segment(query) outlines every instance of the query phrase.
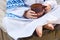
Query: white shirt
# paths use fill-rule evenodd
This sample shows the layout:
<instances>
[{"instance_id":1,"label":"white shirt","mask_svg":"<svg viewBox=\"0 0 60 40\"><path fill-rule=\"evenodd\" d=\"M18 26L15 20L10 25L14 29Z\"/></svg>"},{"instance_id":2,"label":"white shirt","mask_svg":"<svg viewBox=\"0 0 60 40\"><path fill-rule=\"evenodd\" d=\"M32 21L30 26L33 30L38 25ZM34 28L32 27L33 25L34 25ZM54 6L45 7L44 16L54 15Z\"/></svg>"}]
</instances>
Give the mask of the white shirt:
<instances>
[{"instance_id":1,"label":"white shirt","mask_svg":"<svg viewBox=\"0 0 60 40\"><path fill-rule=\"evenodd\" d=\"M23 22L24 21L14 20L14 19L10 19L8 17L6 17L3 19L3 26L4 26L4 28L6 28L7 29L7 32L12 38L17 39L17 38L28 37L32 35L32 34L38 25L43 25L47 23L47 20L46 20L47 18L50 17L49 15L51 15L49 14L48 17L46 15L43 17L38 19L38 20L36 20L30 23L29 22ZM44 0L25 0L25 2L26 4L29 5L29 6L35 3L41 3L45 5L47 4L50 4L51 5L51 8L54 8L57 4L55 0L45 0L45 3ZM10 11L9 9L8 12L10 12L10 13L14 13L15 15L18 15L18 16L23 16L25 10L28 9L23 7L21 8L21 7L20 8L16 8L15 11L13 10ZM55 11L54 13L56 13ZM50 19L52 19L52 17ZM44 20L42 20L43 18ZM52 13L51 14L52 14ZM44 19L45 18L45 19ZM54 18L55 19L55 18ZM28 24L28 25L27 25Z\"/></svg>"},{"instance_id":2,"label":"white shirt","mask_svg":"<svg viewBox=\"0 0 60 40\"><path fill-rule=\"evenodd\" d=\"M56 6L57 4L56 0L44 0L46 1L42 0L25 0L25 2L27 5L31 5L35 3L40 3L46 5L46 4L50 4L52 8Z\"/></svg>"},{"instance_id":3,"label":"white shirt","mask_svg":"<svg viewBox=\"0 0 60 40\"><path fill-rule=\"evenodd\" d=\"M24 0L25 4L29 6L35 3L40 3L44 5L50 4L51 6L51 8L56 8L57 4L56 0L44 0L46 1L42 0ZM21 17L23 17L24 12L30 8L28 7L29 8L25 7L27 8L21 7L19 8L14 9L16 12L8 10L7 14L8 13L12 13ZM18 12L19 12L19 13L18 14Z\"/></svg>"}]
</instances>

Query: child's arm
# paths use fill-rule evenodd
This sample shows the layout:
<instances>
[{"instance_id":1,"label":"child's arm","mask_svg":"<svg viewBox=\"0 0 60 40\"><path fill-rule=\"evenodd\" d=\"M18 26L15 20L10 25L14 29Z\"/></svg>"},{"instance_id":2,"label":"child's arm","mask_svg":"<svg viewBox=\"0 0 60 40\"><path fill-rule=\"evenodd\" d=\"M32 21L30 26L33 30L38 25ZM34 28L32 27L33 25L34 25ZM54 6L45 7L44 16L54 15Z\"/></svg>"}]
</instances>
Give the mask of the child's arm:
<instances>
[{"instance_id":1,"label":"child's arm","mask_svg":"<svg viewBox=\"0 0 60 40\"><path fill-rule=\"evenodd\" d=\"M15 9L14 9L10 11L9 9L7 12L7 13L11 13L20 17L23 17L25 11L29 9L28 7L19 7Z\"/></svg>"},{"instance_id":2,"label":"child's arm","mask_svg":"<svg viewBox=\"0 0 60 40\"><path fill-rule=\"evenodd\" d=\"M53 8L57 6L57 1L55 0L44 0L46 1L42 4L47 5L47 4L51 5L51 8Z\"/></svg>"},{"instance_id":3,"label":"child's arm","mask_svg":"<svg viewBox=\"0 0 60 40\"><path fill-rule=\"evenodd\" d=\"M48 6L44 9L46 9L46 12L52 11L50 10L54 8L58 5L57 4L56 0L44 0L46 1L42 4Z\"/></svg>"}]
</instances>

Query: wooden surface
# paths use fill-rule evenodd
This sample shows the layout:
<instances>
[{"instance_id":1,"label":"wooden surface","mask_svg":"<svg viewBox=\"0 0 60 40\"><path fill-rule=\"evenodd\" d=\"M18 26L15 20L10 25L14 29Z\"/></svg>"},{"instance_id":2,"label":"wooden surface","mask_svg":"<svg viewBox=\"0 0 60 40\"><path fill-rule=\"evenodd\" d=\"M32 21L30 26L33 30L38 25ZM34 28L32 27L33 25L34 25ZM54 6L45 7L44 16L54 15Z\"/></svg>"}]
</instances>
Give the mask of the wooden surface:
<instances>
[{"instance_id":1,"label":"wooden surface","mask_svg":"<svg viewBox=\"0 0 60 40\"><path fill-rule=\"evenodd\" d=\"M35 32L34 33L31 37L19 39L17 40L60 40L60 25L56 25L55 28L55 29L56 30L52 31L45 29L43 31L43 36L40 38L37 36ZM4 32L0 29L0 40L14 40L9 36L8 35L8 34Z\"/></svg>"},{"instance_id":2,"label":"wooden surface","mask_svg":"<svg viewBox=\"0 0 60 40\"><path fill-rule=\"evenodd\" d=\"M0 40L3 40L2 34L2 30L0 28Z\"/></svg>"},{"instance_id":3,"label":"wooden surface","mask_svg":"<svg viewBox=\"0 0 60 40\"><path fill-rule=\"evenodd\" d=\"M0 29L0 40L13 40L8 34Z\"/></svg>"}]
</instances>

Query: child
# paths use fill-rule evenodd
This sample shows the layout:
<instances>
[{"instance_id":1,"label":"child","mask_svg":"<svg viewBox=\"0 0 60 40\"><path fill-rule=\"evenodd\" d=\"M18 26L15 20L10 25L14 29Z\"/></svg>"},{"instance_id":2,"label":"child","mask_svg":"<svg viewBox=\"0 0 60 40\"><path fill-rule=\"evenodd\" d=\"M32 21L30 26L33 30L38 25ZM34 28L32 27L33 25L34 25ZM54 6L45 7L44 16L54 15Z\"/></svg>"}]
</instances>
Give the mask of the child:
<instances>
[{"instance_id":1,"label":"child","mask_svg":"<svg viewBox=\"0 0 60 40\"><path fill-rule=\"evenodd\" d=\"M37 30L37 33L39 33L40 38L42 36L42 27L40 26L41 25L44 24L43 22L45 21L42 21L42 19L40 19L41 21L38 22L41 22L40 25L37 25L37 22L34 21L35 23L31 25L29 25L31 22L34 22L31 20L30 19L25 19L25 18L23 18L24 12L29 9L30 6L35 3L40 3L48 7L45 8L46 9L46 12L49 12L51 9L55 8L57 4L55 0L7 0L8 1L8 7L7 8L9 8L9 9L7 9L7 14L6 17L4 17L4 19L3 19L3 26L4 26L4 28L6 28L7 29L7 32L12 38L17 39L18 38L28 37L31 36L35 29ZM30 10L28 12L26 16L29 18L38 18L35 15L37 15L37 14L35 14L35 12L34 11ZM12 6L14 9L11 9ZM19 8L16 8L16 7L19 7ZM34 15L33 17L32 15ZM45 20L44 18L43 20ZM15 5L15 4L17 4ZM15 20L15 19L17 19ZM33 14L32 13L33 13ZM48 13L47 13L48 14ZM23 19L22 19L23 18ZM36 24L36 25L35 24ZM29 25L29 26L28 26ZM34 26L35 25L35 26ZM47 28L47 27L46 28Z\"/></svg>"},{"instance_id":2,"label":"child","mask_svg":"<svg viewBox=\"0 0 60 40\"><path fill-rule=\"evenodd\" d=\"M24 16L25 18L27 18L27 19L36 19L42 17L44 14L46 14L45 9L47 6L45 6L39 3L36 3L31 5L31 8L29 10L25 11ZM37 15L35 15L35 16L37 16L37 18L32 18L33 17L29 18L26 15L28 13L29 10L31 10L35 12L35 14L37 14ZM44 28L50 29L49 30L54 30L54 27L53 24L48 23L47 25L44 25ZM37 30L41 31L38 28L36 28L37 35L40 37L41 33L38 32ZM33 14L33 13L32 14ZM33 15L34 16L34 15Z\"/></svg>"}]
</instances>

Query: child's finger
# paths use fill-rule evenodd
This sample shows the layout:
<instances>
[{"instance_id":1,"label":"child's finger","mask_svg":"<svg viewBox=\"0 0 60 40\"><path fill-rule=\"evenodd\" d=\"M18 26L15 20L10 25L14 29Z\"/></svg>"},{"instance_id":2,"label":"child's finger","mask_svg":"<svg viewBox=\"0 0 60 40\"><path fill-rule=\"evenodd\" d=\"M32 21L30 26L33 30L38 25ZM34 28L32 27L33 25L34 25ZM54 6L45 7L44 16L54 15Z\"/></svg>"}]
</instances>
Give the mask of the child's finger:
<instances>
[{"instance_id":1,"label":"child's finger","mask_svg":"<svg viewBox=\"0 0 60 40\"><path fill-rule=\"evenodd\" d=\"M32 19L37 19L37 17L31 16L29 17Z\"/></svg>"},{"instance_id":2,"label":"child's finger","mask_svg":"<svg viewBox=\"0 0 60 40\"><path fill-rule=\"evenodd\" d=\"M28 11L31 13L36 13L34 11L30 10Z\"/></svg>"},{"instance_id":3,"label":"child's finger","mask_svg":"<svg viewBox=\"0 0 60 40\"><path fill-rule=\"evenodd\" d=\"M42 37L42 31L43 27L42 26L38 26L36 29L37 35L40 37Z\"/></svg>"},{"instance_id":4,"label":"child's finger","mask_svg":"<svg viewBox=\"0 0 60 40\"><path fill-rule=\"evenodd\" d=\"M37 16L37 14L30 14L33 16Z\"/></svg>"}]
</instances>

